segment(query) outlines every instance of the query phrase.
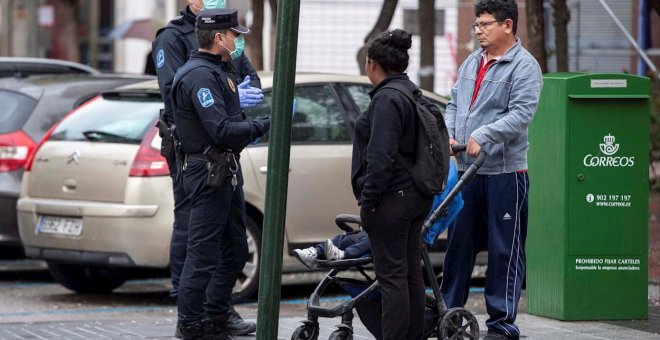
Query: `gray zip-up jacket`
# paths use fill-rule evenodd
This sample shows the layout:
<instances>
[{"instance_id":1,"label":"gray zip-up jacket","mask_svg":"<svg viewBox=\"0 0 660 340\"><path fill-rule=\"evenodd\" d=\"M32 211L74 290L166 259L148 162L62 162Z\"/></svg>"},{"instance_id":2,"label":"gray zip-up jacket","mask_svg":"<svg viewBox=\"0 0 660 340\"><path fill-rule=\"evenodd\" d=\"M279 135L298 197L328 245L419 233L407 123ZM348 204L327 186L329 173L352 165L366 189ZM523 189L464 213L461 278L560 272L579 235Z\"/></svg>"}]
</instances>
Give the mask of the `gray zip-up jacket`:
<instances>
[{"instance_id":1,"label":"gray zip-up jacket","mask_svg":"<svg viewBox=\"0 0 660 340\"><path fill-rule=\"evenodd\" d=\"M478 71L481 65L483 48L473 52L459 68L457 81L451 92L451 100L444 115L449 135L462 145L467 143L471 135L488 154L485 162L477 173L487 175L508 173L527 169L528 127L536 111L543 82L540 66L533 56L521 46L519 38L516 43L490 67L484 77L478 94L472 107L470 105ZM464 171L475 160L463 153L456 156L459 171Z\"/></svg>"}]
</instances>

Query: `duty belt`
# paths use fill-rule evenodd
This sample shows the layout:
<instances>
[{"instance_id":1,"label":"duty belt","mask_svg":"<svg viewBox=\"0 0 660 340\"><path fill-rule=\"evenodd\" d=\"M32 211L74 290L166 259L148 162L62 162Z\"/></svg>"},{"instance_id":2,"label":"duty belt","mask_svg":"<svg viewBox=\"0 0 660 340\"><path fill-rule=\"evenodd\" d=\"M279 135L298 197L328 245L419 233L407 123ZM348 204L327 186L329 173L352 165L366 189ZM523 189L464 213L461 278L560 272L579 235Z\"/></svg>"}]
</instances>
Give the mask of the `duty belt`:
<instances>
[{"instance_id":1,"label":"duty belt","mask_svg":"<svg viewBox=\"0 0 660 340\"><path fill-rule=\"evenodd\" d=\"M206 161L206 162L210 161L208 157L205 154L201 153L192 153L190 154L186 154L186 160L191 159L195 160Z\"/></svg>"}]
</instances>

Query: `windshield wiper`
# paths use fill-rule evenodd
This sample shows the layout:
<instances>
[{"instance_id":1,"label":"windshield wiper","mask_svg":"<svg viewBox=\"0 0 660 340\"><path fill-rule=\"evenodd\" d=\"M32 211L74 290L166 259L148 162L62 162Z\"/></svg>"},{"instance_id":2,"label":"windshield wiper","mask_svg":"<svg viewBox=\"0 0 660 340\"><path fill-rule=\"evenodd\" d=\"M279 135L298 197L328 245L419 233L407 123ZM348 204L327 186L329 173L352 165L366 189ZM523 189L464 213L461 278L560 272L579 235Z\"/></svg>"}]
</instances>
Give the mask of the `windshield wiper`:
<instances>
[{"instance_id":1,"label":"windshield wiper","mask_svg":"<svg viewBox=\"0 0 660 340\"><path fill-rule=\"evenodd\" d=\"M88 141L97 141L102 139L118 141L139 142L140 140L129 138L108 132L103 131L99 130L89 130L82 132L82 133Z\"/></svg>"}]
</instances>

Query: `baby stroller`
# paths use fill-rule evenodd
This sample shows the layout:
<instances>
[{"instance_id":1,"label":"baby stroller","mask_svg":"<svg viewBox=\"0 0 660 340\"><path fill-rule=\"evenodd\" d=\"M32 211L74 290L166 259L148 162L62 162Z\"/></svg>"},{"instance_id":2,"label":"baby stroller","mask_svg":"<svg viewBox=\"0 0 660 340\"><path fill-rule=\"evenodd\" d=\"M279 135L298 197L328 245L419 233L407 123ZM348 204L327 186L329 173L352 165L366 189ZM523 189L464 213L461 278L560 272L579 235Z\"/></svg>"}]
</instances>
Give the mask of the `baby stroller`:
<instances>
[{"instance_id":1,"label":"baby stroller","mask_svg":"<svg viewBox=\"0 0 660 340\"><path fill-rule=\"evenodd\" d=\"M341 316L342 322L330 335L329 340L353 340L353 328L354 308L364 325L377 339L381 339L381 315L380 292L378 282L365 271L372 266L372 257L362 257L364 258L337 260L330 261L315 259L316 267L330 270L317 286L309 298L307 305L308 316L294 332L291 340L317 340L319 335L319 317L333 318ZM426 220L422 230L422 238L431 243L422 242L421 252L425 275L432 288L433 296L426 296L424 339L435 337L442 340L469 339L479 339L479 327L475 316L464 308L447 308L443 300L429 255L429 248L437 238L440 230L432 227L435 221L446 212L449 205L462 188L472 179L485 160L486 154L482 149L475 161L459 179L456 184ZM320 304L321 295L329 286L338 286L350 295L351 299L333 307L325 307ZM341 214L335 220L338 227L348 233L356 232L352 225L360 226L360 216ZM365 280L341 277L337 274L350 269L357 270ZM465 145L453 145L454 152L465 151Z\"/></svg>"}]
</instances>

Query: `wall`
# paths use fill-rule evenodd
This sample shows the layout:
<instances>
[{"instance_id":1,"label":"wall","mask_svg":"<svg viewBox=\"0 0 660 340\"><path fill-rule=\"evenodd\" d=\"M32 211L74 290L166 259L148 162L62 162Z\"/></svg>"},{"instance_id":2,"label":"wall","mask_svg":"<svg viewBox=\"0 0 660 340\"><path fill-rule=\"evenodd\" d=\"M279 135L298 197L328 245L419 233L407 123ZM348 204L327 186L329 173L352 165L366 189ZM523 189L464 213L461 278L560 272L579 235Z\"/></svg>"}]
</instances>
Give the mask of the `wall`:
<instances>
[{"instance_id":1,"label":"wall","mask_svg":"<svg viewBox=\"0 0 660 340\"><path fill-rule=\"evenodd\" d=\"M360 74L356 57L359 48L363 45L364 39L377 20L383 0L337 0L333 1L315 0L306 0L301 2L297 66L298 72L329 72L353 74ZM446 1L435 1L437 9L445 9L445 18L444 35L435 37L435 93L448 94L454 80L457 65L455 59L455 39L457 31L456 15L457 13L456 0ZM418 84L419 56L419 36L413 36L413 45L409 51L410 63L407 71L411 79ZM417 9L419 0L400 0L391 24L390 29L403 28L404 9Z\"/></svg>"},{"instance_id":2,"label":"wall","mask_svg":"<svg viewBox=\"0 0 660 340\"><path fill-rule=\"evenodd\" d=\"M165 26L170 19L177 15L180 9L177 8L176 0L154 0L146 1L124 0L115 0L115 25L119 25L126 21L142 19L153 19L154 34L158 28ZM115 55L114 66L114 71L120 73L143 73L147 57L151 50L151 39L124 38L116 40L114 48Z\"/></svg>"},{"instance_id":3,"label":"wall","mask_svg":"<svg viewBox=\"0 0 660 340\"><path fill-rule=\"evenodd\" d=\"M572 0L567 0L567 5L572 16L568 23L569 71L604 72L636 72L631 62L632 48L626 37L597 0L588 1ZM629 33L633 35L633 16L637 16L637 12L633 10L633 1L637 2L639 0L606 0L606 2ZM552 25L552 6L546 5L547 15L546 26L547 30L546 43L549 52L554 50L554 29ZM548 58L548 66L550 71L556 70L555 57L549 53Z\"/></svg>"}]
</instances>

